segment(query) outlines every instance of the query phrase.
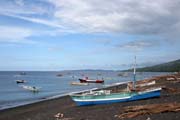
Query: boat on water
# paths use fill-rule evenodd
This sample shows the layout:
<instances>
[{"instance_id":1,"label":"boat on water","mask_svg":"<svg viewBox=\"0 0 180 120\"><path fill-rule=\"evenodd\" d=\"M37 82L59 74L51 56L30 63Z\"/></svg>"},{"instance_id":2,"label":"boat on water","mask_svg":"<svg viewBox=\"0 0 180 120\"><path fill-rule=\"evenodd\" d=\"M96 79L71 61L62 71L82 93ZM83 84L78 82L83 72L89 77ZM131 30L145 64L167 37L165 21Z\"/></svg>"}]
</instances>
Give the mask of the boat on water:
<instances>
[{"instance_id":1,"label":"boat on water","mask_svg":"<svg viewBox=\"0 0 180 120\"><path fill-rule=\"evenodd\" d=\"M59 77L62 77L64 75L60 73L55 76Z\"/></svg>"},{"instance_id":2,"label":"boat on water","mask_svg":"<svg viewBox=\"0 0 180 120\"><path fill-rule=\"evenodd\" d=\"M26 83L28 81L22 80L16 80L16 82L17 84L22 83Z\"/></svg>"},{"instance_id":3,"label":"boat on water","mask_svg":"<svg viewBox=\"0 0 180 120\"><path fill-rule=\"evenodd\" d=\"M140 91L136 90L136 58L135 56L134 73L134 78L132 84L133 82L133 88L131 90L123 92L119 92L113 93L109 90L89 91L91 92L80 93L72 94L70 95L73 101L75 101L78 106L92 105L105 104L121 102L126 102L138 100L145 99L147 99L155 97L160 97L161 92L161 88L153 88Z\"/></svg>"},{"instance_id":4,"label":"boat on water","mask_svg":"<svg viewBox=\"0 0 180 120\"><path fill-rule=\"evenodd\" d=\"M39 92L40 88L33 86L22 85L21 87L32 92Z\"/></svg>"},{"instance_id":5,"label":"boat on water","mask_svg":"<svg viewBox=\"0 0 180 120\"><path fill-rule=\"evenodd\" d=\"M120 73L116 76L127 77L130 75L126 72L122 72Z\"/></svg>"},{"instance_id":6,"label":"boat on water","mask_svg":"<svg viewBox=\"0 0 180 120\"><path fill-rule=\"evenodd\" d=\"M89 83L85 83L77 82L72 82L69 84L74 85L85 86L89 85Z\"/></svg>"},{"instance_id":7,"label":"boat on water","mask_svg":"<svg viewBox=\"0 0 180 120\"><path fill-rule=\"evenodd\" d=\"M90 79L87 77L83 78L78 80L82 83L104 83L104 80L98 79Z\"/></svg>"},{"instance_id":8,"label":"boat on water","mask_svg":"<svg viewBox=\"0 0 180 120\"><path fill-rule=\"evenodd\" d=\"M26 75L26 72L20 72L19 75Z\"/></svg>"}]
</instances>

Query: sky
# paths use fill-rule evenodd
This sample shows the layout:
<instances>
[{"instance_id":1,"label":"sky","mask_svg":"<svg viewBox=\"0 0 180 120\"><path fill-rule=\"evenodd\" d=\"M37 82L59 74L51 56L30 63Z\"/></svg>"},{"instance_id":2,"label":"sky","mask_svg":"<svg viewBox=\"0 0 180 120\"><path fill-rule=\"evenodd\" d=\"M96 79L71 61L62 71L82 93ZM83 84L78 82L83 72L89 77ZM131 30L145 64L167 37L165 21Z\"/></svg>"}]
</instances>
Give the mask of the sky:
<instances>
[{"instance_id":1,"label":"sky","mask_svg":"<svg viewBox=\"0 0 180 120\"><path fill-rule=\"evenodd\" d=\"M26 70L33 71L49 71L65 70L88 69L98 69L119 70L131 68L134 60L134 56L137 55L137 63L138 67L149 66L178 59L180 58L180 39L180 0L0 0L0 70L3 71Z\"/></svg>"}]
</instances>

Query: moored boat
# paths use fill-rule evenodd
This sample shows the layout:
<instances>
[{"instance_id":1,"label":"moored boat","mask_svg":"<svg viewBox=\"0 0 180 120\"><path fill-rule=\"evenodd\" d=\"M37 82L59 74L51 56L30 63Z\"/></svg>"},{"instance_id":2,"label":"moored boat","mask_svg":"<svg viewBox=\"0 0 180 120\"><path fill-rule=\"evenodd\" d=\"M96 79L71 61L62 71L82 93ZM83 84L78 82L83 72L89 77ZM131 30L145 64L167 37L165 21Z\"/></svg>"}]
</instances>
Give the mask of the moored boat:
<instances>
[{"instance_id":1,"label":"moored boat","mask_svg":"<svg viewBox=\"0 0 180 120\"><path fill-rule=\"evenodd\" d=\"M26 72L20 72L19 75L26 75Z\"/></svg>"},{"instance_id":2,"label":"moored boat","mask_svg":"<svg viewBox=\"0 0 180 120\"><path fill-rule=\"evenodd\" d=\"M39 92L39 89L41 89L34 86L21 85L23 86L21 87L32 92Z\"/></svg>"},{"instance_id":3,"label":"moored boat","mask_svg":"<svg viewBox=\"0 0 180 120\"><path fill-rule=\"evenodd\" d=\"M16 80L16 82L17 84L22 83L26 83L26 81L24 80Z\"/></svg>"},{"instance_id":4,"label":"moored boat","mask_svg":"<svg viewBox=\"0 0 180 120\"><path fill-rule=\"evenodd\" d=\"M88 79L88 77L86 77L82 79L80 79L78 80L82 83L104 83L104 80L96 79Z\"/></svg>"},{"instance_id":5,"label":"moored boat","mask_svg":"<svg viewBox=\"0 0 180 120\"><path fill-rule=\"evenodd\" d=\"M72 82L69 84L73 85L86 86L90 84L88 83L84 83L76 82Z\"/></svg>"}]
</instances>

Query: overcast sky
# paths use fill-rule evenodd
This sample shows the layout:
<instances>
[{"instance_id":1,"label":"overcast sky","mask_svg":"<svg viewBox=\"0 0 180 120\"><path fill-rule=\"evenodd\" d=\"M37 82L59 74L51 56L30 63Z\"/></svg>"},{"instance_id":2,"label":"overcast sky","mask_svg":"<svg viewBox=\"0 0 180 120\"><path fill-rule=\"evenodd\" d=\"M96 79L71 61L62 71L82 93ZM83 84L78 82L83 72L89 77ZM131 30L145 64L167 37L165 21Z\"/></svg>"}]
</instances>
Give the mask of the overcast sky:
<instances>
[{"instance_id":1,"label":"overcast sky","mask_svg":"<svg viewBox=\"0 0 180 120\"><path fill-rule=\"evenodd\" d=\"M132 67L134 55L137 55L137 62L139 67L152 65L173 60L179 59L180 53L180 0L0 0L0 70L50 70L85 69L110 69L117 70L126 69Z\"/></svg>"}]
</instances>

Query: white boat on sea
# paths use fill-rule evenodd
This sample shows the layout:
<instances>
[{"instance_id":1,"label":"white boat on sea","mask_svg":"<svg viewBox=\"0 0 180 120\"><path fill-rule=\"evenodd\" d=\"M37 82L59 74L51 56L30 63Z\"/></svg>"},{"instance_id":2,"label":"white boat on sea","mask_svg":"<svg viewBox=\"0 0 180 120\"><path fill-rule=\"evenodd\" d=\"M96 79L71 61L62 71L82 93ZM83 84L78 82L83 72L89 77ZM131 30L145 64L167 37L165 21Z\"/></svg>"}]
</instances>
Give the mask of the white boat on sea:
<instances>
[{"instance_id":1,"label":"white boat on sea","mask_svg":"<svg viewBox=\"0 0 180 120\"><path fill-rule=\"evenodd\" d=\"M39 92L40 88L38 87L33 86L21 85L22 88L28 90L32 92Z\"/></svg>"},{"instance_id":2,"label":"white boat on sea","mask_svg":"<svg viewBox=\"0 0 180 120\"><path fill-rule=\"evenodd\" d=\"M69 84L73 85L86 86L90 84L88 83L84 83L76 82L72 82Z\"/></svg>"}]
</instances>

